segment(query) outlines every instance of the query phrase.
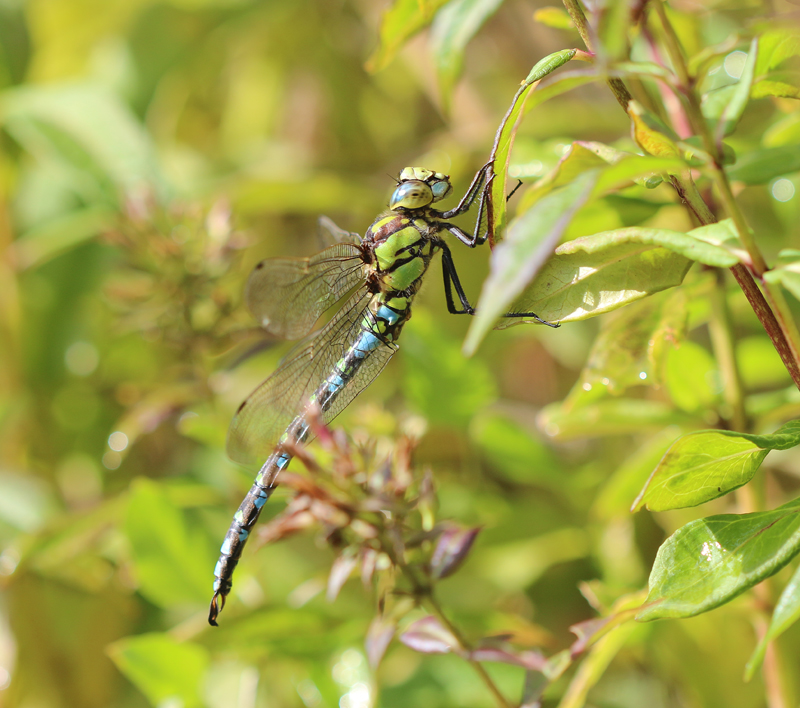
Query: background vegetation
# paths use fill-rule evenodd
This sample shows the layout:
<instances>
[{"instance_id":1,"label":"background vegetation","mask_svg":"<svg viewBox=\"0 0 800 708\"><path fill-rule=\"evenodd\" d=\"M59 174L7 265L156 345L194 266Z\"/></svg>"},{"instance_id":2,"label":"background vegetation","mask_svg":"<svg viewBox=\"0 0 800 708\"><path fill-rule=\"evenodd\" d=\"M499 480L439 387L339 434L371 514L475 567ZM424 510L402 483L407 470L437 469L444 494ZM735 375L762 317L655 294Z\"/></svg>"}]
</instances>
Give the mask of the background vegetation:
<instances>
[{"instance_id":1,"label":"background vegetation","mask_svg":"<svg viewBox=\"0 0 800 708\"><path fill-rule=\"evenodd\" d=\"M800 413L800 398L791 378L793 324L780 287L797 294L799 152L796 6L748 1L589 4L586 24L562 10L519 1L396 2L388 15L377 3L225 0L8 0L0 5L0 119L2 123L0 252L0 704L14 707L187 706L461 706L518 705L638 707L797 706L800 590L794 505L800 478L795 428L775 429ZM247 273L265 255L308 255L319 248L318 214L361 234L385 206L399 169L415 164L450 173L458 194L488 158L496 131L522 81L540 58L565 48L588 49L597 55L579 53L530 94L510 160L510 174L526 183L509 206L511 260L602 231L612 235L591 242L606 264L621 247L623 270L569 291L580 296L554 304L542 275L526 293L541 315L566 322L559 330L528 326L469 333L470 359L461 350L471 322L447 314L439 275L430 275L389 369L337 420L351 447L311 446L322 470L303 479L329 481L351 464L355 499L388 457L410 527L448 531L453 575L436 581L436 598L408 595L408 578L385 567L371 588L351 578L331 603L325 597L332 562L368 545L348 518L332 550L330 525L247 551L219 629L206 625L214 561L231 516L253 476L224 457L225 430L236 407L288 349L278 342L244 358L262 339L240 300ZM757 551L707 579L702 569L733 548L709 542L656 563L645 618L685 617L635 623L659 546L678 528L700 540L696 519L760 511ZM668 472L691 480L681 489L656 476L634 514L629 510L669 446L683 435L708 428L751 433L751 438L693 437ZM729 269L745 269L767 284L779 325L766 333ZM489 247L471 251L452 246L467 293L476 300L491 264ZM511 279L496 256L480 302L503 312ZM395 565L446 577L434 539ZM705 454L735 462L709 473L705 489L680 461ZM282 510L301 481L280 488L262 517L279 537ZM549 273L561 274L586 247L560 251ZM715 218L730 220L683 241L680 235ZM640 300L621 286L630 273L640 273ZM338 560L333 590L353 568ZM670 576L694 585L689 593L669 588ZM768 629L777 640L751 658ZM713 134L691 140L701 119ZM698 523L708 530L743 517ZM784 364L772 345L784 342Z\"/></svg>"}]
</instances>

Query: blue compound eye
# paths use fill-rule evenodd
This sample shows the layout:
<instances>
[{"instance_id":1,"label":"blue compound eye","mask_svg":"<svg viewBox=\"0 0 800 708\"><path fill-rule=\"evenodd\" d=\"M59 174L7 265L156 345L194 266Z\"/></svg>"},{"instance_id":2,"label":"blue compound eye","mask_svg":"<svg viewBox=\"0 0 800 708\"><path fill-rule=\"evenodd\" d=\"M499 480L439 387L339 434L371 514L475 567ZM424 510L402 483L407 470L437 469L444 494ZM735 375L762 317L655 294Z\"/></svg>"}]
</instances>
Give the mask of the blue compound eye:
<instances>
[{"instance_id":1,"label":"blue compound eye","mask_svg":"<svg viewBox=\"0 0 800 708\"><path fill-rule=\"evenodd\" d=\"M444 179L435 182L430 186L434 197L433 201L439 201L448 195L453 190L449 181L450 180Z\"/></svg>"}]
</instances>

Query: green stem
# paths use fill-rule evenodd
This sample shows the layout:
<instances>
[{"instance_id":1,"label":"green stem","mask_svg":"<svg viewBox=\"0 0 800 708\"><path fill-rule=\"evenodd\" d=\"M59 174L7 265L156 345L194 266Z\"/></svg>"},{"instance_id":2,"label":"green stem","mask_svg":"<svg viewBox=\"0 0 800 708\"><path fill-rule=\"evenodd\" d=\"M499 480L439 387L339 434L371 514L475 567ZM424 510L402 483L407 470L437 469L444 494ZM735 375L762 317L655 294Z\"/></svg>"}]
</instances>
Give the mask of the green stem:
<instances>
[{"instance_id":1,"label":"green stem","mask_svg":"<svg viewBox=\"0 0 800 708\"><path fill-rule=\"evenodd\" d=\"M461 646L467 654L466 660L470 663L492 693L495 697L499 705L505 708L513 708L507 700L500 691L482 664L469 656L473 649L456 625L452 623L446 615L433 594L431 589L427 595L427 602L440 620L456 638Z\"/></svg>"},{"instance_id":2,"label":"green stem","mask_svg":"<svg viewBox=\"0 0 800 708\"><path fill-rule=\"evenodd\" d=\"M723 392L726 402L731 409L730 420L733 430L747 432L747 424L742 383L740 373L735 358L734 340L730 312L728 306L725 285L724 271L717 268L714 271L716 283L710 294L711 308L711 317L709 323L709 329L715 356L720 368L724 386Z\"/></svg>"},{"instance_id":3,"label":"green stem","mask_svg":"<svg viewBox=\"0 0 800 708\"><path fill-rule=\"evenodd\" d=\"M681 46L660 0L656 0L652 4L662 24L667 50L679 81L678 85L686 99L688 116L696 132L701 136L706 150L712 157L711 168L714 181L726 211L734 223L738 235L750 258L748 269L740 265L734 266L731 270L773 343L796 386L800 389L800 335L781 293L764 282L762 278L767 266L733 194L727 175L722 167L717 144L702 113L699 100L688 72ZM676 187L682 197L703 224L714 223L716 220L689 179ZM769 301L764 296L755 284L753 275L760 280Z\"/></svg>"},{"instance_id":4,"label":"green stem","mask_svg":"<svg viewBox=\"0 0 800 708\"><path fill-rule=\"evenodd\" d=\"M578 0L562 0L563 4L573 23L580 35L587 49L593 54L595 54L595 49L594 44L586 17ZM627 112L628 103L632 100L632 96L620 78L609 78L607 83L615 97L625 111Z\"/></svg>"},{"instance_id":5,"label":"green stem","mask_svg":"<svg viewBox=\"0 0 800 708\"><path fill-rule=\"evenodd\" d=\"M427 603L437 617L450 631L466 654L463 658L469 663L492 694L501 708L513 708L497 686L482 664L471 657L472 647L458 627L448 618L434 596L432 588L427 578L421 580L413 567L407 564L404 559L398 558L394 551L394 547L391 541L384 532L379 532L378 538L381 548L389 557L393 565L401 571L411 585L413 595Z\"/></svg>"}]
</instances>

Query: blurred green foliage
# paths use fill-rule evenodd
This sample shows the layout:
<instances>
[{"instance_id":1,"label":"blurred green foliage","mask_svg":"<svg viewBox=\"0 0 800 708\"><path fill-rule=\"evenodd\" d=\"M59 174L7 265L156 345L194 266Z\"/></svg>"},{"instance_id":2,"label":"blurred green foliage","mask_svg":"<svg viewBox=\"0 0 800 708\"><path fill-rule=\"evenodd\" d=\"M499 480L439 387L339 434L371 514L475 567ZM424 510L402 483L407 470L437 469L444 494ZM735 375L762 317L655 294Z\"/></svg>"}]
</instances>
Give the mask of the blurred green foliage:
<instances>
[{"instance_id":1,"label":"blurred green foliage","mask_svg":"<svg viewBox=\"0 0 800 708\"><path fill-rule=\"evenodd\" d=\"M252 475L224 458L225 430L235 407L275 366L287 347L264 340L241 304L241 288L253 264L267 255L308 255L320 247L316 217L324 213L348 230L362 232L385 205L399 169L414 164L449 173L459 193L488 157L496 130L530 68L553 51L584 46L562 9L498 0L398 0L385 8L365 2L218 0L8 0L0 4L0 536L0 706L78 708L161 706L489 706L494 700L470 665L455 653L424 655L394 640L377 671L370 670L363 640L377 632L375 594L351 579L332 603L323 596L334 552L311 533L247 551L220 629L207 627L206 615L217 548ZM795 432L772 435L784 421L800 417L800 397L743 294L724 272L743 252L727 220L700 230L663 174L692 163L702 197L725 219L701 143L692 143L669 89L671 63L651 51L666 44L652 7L611 1L589 18L599 50L595 64L570 62L529 93L509 159L509 175L526 181L505 240L494 252L453 248L461 279L474 302L491 267L481 304L498 314L519 294L552 308L538 313L568 322L558 330L520 326L493 333L489 316L469 334L474 358L461 355L469 319L447 316L440 277L431 275L390 367L335 423L378 462L390 455L402 434L418 438L413 469L435 478L436 500L425 513L483 529L462 568L436 586L440 605L470 640L501 634L519 650L542 652L552 683L527 673L528 706L542 687L546 706L668 707L797 705L800 589L795 562L751 592L696 618L639 624L631 621L652 567L650 615L686 617L724 602L791 561L800 547L794 522L800 467ZM666 10L704 99L702 111L720 142L737 203L770 266L765 281L798 296L800 126L796 8L779 0L769 10L751 0L721 0L702 6L676 2ZM751 484L687 510L668 497L657 512L628 510L669 448L682 435L731 424L730 367L745 391L746 437ZM681 587L682 608L671 587L695 576L686 537L701 545L718 526L770 541L723 570L729 593ZM499 688L518 706L525 670L504 660L484 664ZM530 289L511 287L513 274L562 239L567 240ZM586 252L601 274L559 301L547 284L582 272ZM603 82L606 70L623 77L639 106L626 115ZM721 301L731 319L733 355L723 364L714 322ZM765 683L759 669L766 642L744 668L763 635L776 640L766 659L782 684ZM699 452L724 456L732 438L715 432ZM264 513L274 520L291 494L281 487ZM400 621L404 631L423 614L414 609ZM757 509L763 518L724 516ZM763 554L781 556L765 570Z\"/></svg>"}]
</instances>

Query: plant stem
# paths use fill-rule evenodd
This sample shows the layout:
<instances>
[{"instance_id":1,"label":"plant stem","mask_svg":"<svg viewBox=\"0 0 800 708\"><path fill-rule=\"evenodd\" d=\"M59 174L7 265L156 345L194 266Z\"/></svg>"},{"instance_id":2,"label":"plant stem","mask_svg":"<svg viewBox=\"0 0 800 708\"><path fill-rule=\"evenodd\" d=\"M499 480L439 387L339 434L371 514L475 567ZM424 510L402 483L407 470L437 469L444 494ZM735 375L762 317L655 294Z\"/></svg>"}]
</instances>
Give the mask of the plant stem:
<instances>
[{"instance_id":1,"label":"plant stem","mask_svg":"<svg viewBox=\"0 0 800 708\"><path fill-rule=\"evenodd\" d=\"M686 100L688 116L696 132L701 136L706 150L712 158L711 164L712 176L724 206L734 223L738 235L750 258L747 268L740 264L730 269L773 343L796 386L800 389L800 335L781 293L764 282L762 276L768 267L737 204L725 171L721 166L720 147L714 139L701 109L699 99L694 89L694 82L688 71L680 43L660 0L655 0L652 4L662 24L667 50L678 79L678 86ZM714 223L716 219L705 204L693 184L684 183L675 187L702 224ZM753 281L753 275L759 279L770 303L764 296Z\"/></svg>"},{"instance_id":2,"label":"plant stem","mask_svg":"<svg viewBox=\"0 0 800 708\"><path fill-rule=\"evenodd\" d=\"M442 623L448 628L468 655L471 654L472 649L470 644L455 624L449 620L430 589L426 598L428 603ZM489 689L493 694L500 705L504 708L513 708L500 691L489 674L481 663L468 656L465 659L470 663Z\"/></svg>"},{"instance_id":3,"label":"plant stem","mask_svg":"<svg viewBox=\"0 0 800 708\"><path fill-rule=\"evenodd\" d=\"M719 365L723 381L723 392L726 402L731 410L730 422L733 429L745 433L747 424L742 383L740 373L735 358L734 341L731 322L731 318L726 296L724 271L715 267L714 271L716 283L710 294L711 308L711 317L709 323L709 329L716 360Z\"/></svg>"},{"instance_id":4,"label":"plant stem","mask_svg":"<svg viewBox=\"0 0 800 708\"><path fill-rule=\"evenodd\" d=\"M386 538L386 532L379 532L378 538L382 551L386 553L395 567L399 569L411 585L413 595L428 604L436 616L450 631L466 654L463 658L471 665L485 685L495 698L500 708L513 708L481 663L471 658L472 647L460 630L446 615L433 594L433 590L427 578L421 580L412 565L406 564L404 558L398 558L390 538Z\"/></svg>"},{"instance_id":5,"label":"plant stem","mask_svg":"<svg viewBox=\"0 0 800 708\"><path fill-rule=\"evenodd\" d=\"M595 54L595 47L586 17L580 4L579 0L562 0L563 4L573 23L585 44L586 48L593 54ZM606 82L617 100L626 112L628 104L632 98L627 88L620 78L609 78Z\"/></svg>"}]
</instances>

